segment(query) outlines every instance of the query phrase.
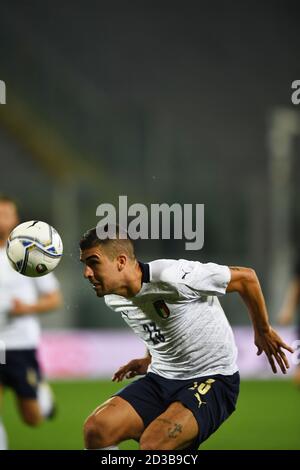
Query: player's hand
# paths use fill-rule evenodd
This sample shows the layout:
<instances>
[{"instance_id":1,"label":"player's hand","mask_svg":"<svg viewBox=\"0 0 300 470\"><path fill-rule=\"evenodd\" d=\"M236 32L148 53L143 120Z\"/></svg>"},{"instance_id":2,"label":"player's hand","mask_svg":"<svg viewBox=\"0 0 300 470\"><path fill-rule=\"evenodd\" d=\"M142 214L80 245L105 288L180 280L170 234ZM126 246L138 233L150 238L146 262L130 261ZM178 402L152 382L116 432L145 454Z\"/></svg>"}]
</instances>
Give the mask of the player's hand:
<instances>
[{"instance_id":1,"label":"player's hand","mask_svg":"<svg viewBox=\"0 0 300 470\"><path fill-rule=\"evenodd\" d=\"M24 303L18 299L14 299L13 302L12 306L10 310L10 315L13 316L18 316L27 315L31 313L33 313L33 306L28 304Z\"/></svg>"},{"instance_id":2,"label":"player's hand","mask_svg":"<svg viewBox=\"0 0 300 470\"><path fill-rule=\"evenodd\" d=\"M286 349L288 351L292 353L294 352L292 348L285 343L283 341L277 333L270 327L267 332L263 332L255 331L255 344L258 349L257 354L258 356L264 351L271 366L273 372L277 374L276 362L284 374L286 373L288 368L289 368L289 364L285 354L282 349Z\"/></svg>"},{"instance_id":3,"label":"player's hand","mask_svg":"<svg viewBox=\"0 0 300 470\"><path fill-rule=\"evenodd\" d=\"M120 382L121 381L125 378L129 379L134 377L137 375L142 375L146 374L149 365L151 361L151 357L145 357L147 358L136 359L132 360L128 363L120 368L112 377L112 381Z\"/></svg>"}]
</instances>

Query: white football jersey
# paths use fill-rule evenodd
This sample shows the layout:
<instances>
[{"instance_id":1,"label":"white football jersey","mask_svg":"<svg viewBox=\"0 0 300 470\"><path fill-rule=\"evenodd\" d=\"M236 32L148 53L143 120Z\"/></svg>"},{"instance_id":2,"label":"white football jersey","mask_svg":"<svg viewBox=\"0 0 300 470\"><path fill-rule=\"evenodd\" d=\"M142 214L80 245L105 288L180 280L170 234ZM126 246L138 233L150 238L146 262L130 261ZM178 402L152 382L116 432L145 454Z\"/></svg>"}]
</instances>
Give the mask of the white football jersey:
<instances>
[{"instance_id":1,"label":"white football jersey","mask_svg":"<svg viewBox=\"0 0 300 470\"><path fill-rule=\"evenodd\" d=\"M4 342L6 349L31 349L37 347L40 339L40 329L39 322L35 315L26 315L18 317L12 317L9 313L15 298L27 304L34 304L38 299L39 295L53 292L59 289L59 285L54 275L51 273L39 278L31 278L22 275L13 270L8 261L5 248L0 248L0 341Z\"/></svg>"},{"instance_id":2,"label":"white football jersey","mask_svg":"<svg viewBox=\"0 0 300 470\"><path fill-rule=\"evenodd\" d=\"M187 379L215 374L231 375L238 370L236 362L237 352L232 330L217 297L225 294L227 286L230 280L230 270L227 266L223 266L212 263L203 264L199 262L184 260L173 260L161 259L146 264L140 263L143 274L141 289L136 296L129 299L116 295L108 295L104 297L106 304L115 311L121 313L123 318L133 330L144 342L153 358L147 372L152 372L166 378L177 379Z\"/></svg>"}]
</instances>

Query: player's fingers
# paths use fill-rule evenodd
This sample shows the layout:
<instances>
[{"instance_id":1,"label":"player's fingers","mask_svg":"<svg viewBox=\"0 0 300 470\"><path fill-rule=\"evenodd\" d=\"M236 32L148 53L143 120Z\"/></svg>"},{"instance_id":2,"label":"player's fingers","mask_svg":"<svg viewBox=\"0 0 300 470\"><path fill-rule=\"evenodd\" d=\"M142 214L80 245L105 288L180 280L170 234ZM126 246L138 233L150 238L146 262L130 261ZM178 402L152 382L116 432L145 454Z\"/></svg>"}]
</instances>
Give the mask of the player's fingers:
<instances>
[{"instance_id":1,"label":"player's fingers","mask_svg":"<svg viewBox=\"0 0 300 470\"><path fill-rule=\"evenodd\" d=\"M115 373L112 379L112 381L122 381L124 377L128 370L126 366L123 366Z\"/></svg>"},{"instance_id":2,"label":"player's fingers","mask_svg":"<svg viewBox=\"0 0 300 470\"><path fill-rule=\"evenodd\" d=\"M137 374L137 372L133 370L129 371L126 375L126 378L129 379L135 377Z\"/></svg>"},{"instance_id":3,"label":"player's fingers","mask_svg":"<svg viewBox=\"0 0 300 470\"><path fill-rule=\"evenodd\" d=\"M281 341L280 345L278 345L282 348L283 348L292 353L294 353L294 349L285 343Z\"/></svg>"},{"instance_id":4,"label":"player's fingers","mask_svg":"<svg viewBox=\"0 0 300 470\"><path fill-rule=\"evenodd\" d=\"M282 350L279 350L279 353L284 363L286 368L288 369L290 368L288 360L285 354Z\"/></svg>"},{"instance_id":5,"label":"player's fingers","mask_svg":"<svg viewBox=\"0 0 300 470\"><path fill-rule=\"evenodd\" d=\"M266 352L267 357L272 369L273 373L277 374L275 373L277 373L277 369L273 358L270 354Z\"/></svg>"},{"instance_id":6,"label":"player's fingers","mask_svg":"<svg viewBox=\"0 0 300 470\"><path fill-rule=\"evenodd\" d=\"M280 355L279 354L278 352L275 356L275 359L280 368L282 372L282 373L286 374L286 368L284 363Z\"/></svg>"},{"instance_id":7,"label":"player's fingers","mask_svg":"<svg viewBox=\"0 0 300 470\"><path fill-rule=\"evenodd\" d=\"M118 380L120 376L121 375L119 371L118 371L113 375L112 380L114 381Z\"/></svg>"},{"instance_id":8,"label":"player's fingers","mask_svg":"<svg viewBox=\"0 0 300 470\"><path fill-rule=\"evenodd\" d=\"M121 381L125 378L128 373L128 369L127 368L120 373L122 374L119 374L119 378L120 380L118 381Z\"/></svg>"},{"instance_id":9,"label":"player's fingers","mask_svg":"<svg viewBox=\"0 0 300 470\"><path fill-rule=\"evenodd\" d=\"M114 381L119 382L123 380L124 376L123 373L122 375L118 375L113 378L112 381Z\"/></svg>"},{"instance_id":10,"label":"player's fingers","mask_svg":"<svg viewBox=\"0 0 300 470\"><path fill-rule=\"evenodd\" d=\"M262 354L263 351L261 347L259 346L257 346L257 354L258 356Z\"/></svg>"}]
</instances>

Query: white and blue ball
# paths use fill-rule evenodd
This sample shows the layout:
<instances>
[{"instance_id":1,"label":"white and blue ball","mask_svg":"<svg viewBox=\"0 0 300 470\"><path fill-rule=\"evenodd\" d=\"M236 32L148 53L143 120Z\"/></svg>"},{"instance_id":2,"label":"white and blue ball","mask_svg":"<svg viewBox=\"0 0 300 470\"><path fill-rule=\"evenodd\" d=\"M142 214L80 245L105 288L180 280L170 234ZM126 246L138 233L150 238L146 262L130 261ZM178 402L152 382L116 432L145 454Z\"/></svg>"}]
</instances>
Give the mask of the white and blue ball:
<instances>
[{"instance_id":1,"label":"white and blue ball","mask_svg":"<svg viewBox=\"0 0 300 470\"><path fill-rule=\"evenodd\" d=\"M43 276L54 270L59 263L63 254L63 246L61 238L57 231L47 223L33 220L18 225L11 233L7 241L7 246L6 251L8 259L13 269L23 275L31 277L38 277Z\"/></svg>"}]
</instances>

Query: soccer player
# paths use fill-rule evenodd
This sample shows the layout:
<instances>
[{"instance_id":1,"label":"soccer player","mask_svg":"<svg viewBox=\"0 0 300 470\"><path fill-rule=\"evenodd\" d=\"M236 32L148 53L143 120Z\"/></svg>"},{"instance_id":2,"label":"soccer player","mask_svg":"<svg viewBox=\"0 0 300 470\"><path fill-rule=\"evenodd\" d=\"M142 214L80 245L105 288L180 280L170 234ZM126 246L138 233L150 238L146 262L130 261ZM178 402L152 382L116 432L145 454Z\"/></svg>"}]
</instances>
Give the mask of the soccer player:
<instances>
[{"instance_id":1,"label":"soccer player","mask_svg":"<svg viewBox=\"0 0 300 470\"><path fill-rule=\"evenodd\" d=\"M278 317L279 324L283 325L287 325L293 322L294 318L297 317L297 339L300 340L300 313L299 309L300 299L300 260L298 260L295 268L294 275L288 287L285 299L281 310ZM296 385L300 387L300 364L298 364L295 370L294 381Z\"/></svg>"},{"instance_id":2,"label":"soccer player","mask_svg":"<svg viewBox=\"0 0 300 470\"><path fill-rule=\"evenodd\" d=\"M4 387L11 387L17 396L18 408L25 423L32 426L36 426L45 418L50 417L54 406L52 393L49 386L43 382L39 364L36 355L40 334L40 329L37 316L45 312L51 311L61 306L61 297L58 282L52 273L40 278L30 278L22 275L13 270L8 261L5 249L7 239L11 231L19 222L17 207L12 199L1 196L0 201L0 346L5 347L6 357L5 365L0 363L0 407L2 400ZM5 449L7 445L5 430L0 418L0 449Z\"/></svg>"},{"instance_id":3,"label":"soccer player","mask_svg":"<svg viewBox=\"0 0 300 470\"><path fill-rule=\"evenodd\" d=\"M237 352L232 331L218 298L226 293L238 292L248 308L254 329L254 339L258 355L264 351L275 374L277 364L284 374L289 366L283 349L293 352L270 326L265 302L257 276L251 268L229 267L210 263L204 264L197 261L162 259L147 263L140 262L136 259L132 242L119 236L117 227L117 238L99 239L94 228L84 234L80 242L81 260L84 264L84 277L90 282L98 297L103 297L107 305L121 316L146 345L149 352L145 358L133 360L116 372L112 380L117 381L140 374L147 374L130 384L97 408L87 419L84 426L85 445L87 449L116 449L121 440L134 439L139 441L140 449L151 450L197 449L200 443L209 437L234 410L239 392L239 374L236 362Z\"/></svg>"}]
</instances>

